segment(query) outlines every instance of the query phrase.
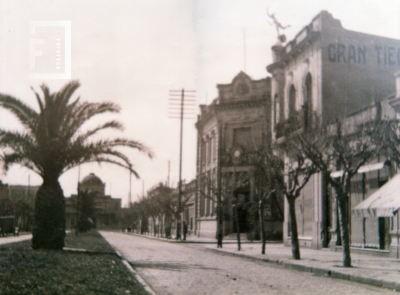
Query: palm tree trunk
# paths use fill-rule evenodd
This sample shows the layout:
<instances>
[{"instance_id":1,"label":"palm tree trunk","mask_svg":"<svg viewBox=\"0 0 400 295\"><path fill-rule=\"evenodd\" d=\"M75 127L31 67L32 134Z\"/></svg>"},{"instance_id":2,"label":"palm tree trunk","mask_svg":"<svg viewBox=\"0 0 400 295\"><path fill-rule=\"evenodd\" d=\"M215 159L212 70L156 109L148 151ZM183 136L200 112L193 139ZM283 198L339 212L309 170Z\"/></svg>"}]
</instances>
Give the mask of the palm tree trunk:
<instances>
[{"instance_id":1,"label":"palm tree trunk","mask_svg":"<svg viewBox=\"0 0 400 295\"><path fill-rule=\"evenodd\" d=\"M35 197L34 222L32 245L32 249L51 249L60 250L64 247L65 229L65 201L61 187L57 179L53 179L51 180L44 180Z\"/></svg>"},{"instance_id":2,"label":"palm tree trunk","mask_svg":"<svg viewBox=\"0 0 400 295\"><path fill-rule=\"evenodd\" d=\"M297 224L295 208L295 198L291 197L287 198L289 206L290 221L292 240L292 255L293 259L300 260L300 249L298 237Z\"/></svg>"}]
</instances>

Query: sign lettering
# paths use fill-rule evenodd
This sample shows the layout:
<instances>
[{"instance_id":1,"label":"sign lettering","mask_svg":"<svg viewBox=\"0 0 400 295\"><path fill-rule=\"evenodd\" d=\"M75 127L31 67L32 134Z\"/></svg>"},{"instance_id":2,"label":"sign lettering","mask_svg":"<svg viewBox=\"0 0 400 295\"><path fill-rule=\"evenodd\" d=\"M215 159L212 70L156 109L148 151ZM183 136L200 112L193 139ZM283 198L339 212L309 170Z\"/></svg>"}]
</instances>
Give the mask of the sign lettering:
<instances>
[{"instance_id":1,"label":"sign lettering","mask_svg":"<svg viewBox=\"0 0 400 295\"><path fill-rule=\"evenodd\" d=\"M332 43L328 45L328 58L330 62L342 63L363 64L367 64L367 58L366 54L367 50L365 46L361 45L355 46L350 44L346 45L341 43L336 44ZM374 52L376 56L374 59L378 65L382 65L393 66L400 65L400 47L377 45L376 44Z\"/></svg>"},{"instance_id":2,"label":"sign lettering","mask_svg":"<svg viewBox=\"0 0 400 295\"><path fill-rule=\"evenodd\" d=\"M346 45L340 43L338 44L329 44L328 49L328 53L329 61L333 62L344 63L366 64L366 46L357 46L357 50L355 46L351 45L346 46Z\"/></svg>"}]
</instances>

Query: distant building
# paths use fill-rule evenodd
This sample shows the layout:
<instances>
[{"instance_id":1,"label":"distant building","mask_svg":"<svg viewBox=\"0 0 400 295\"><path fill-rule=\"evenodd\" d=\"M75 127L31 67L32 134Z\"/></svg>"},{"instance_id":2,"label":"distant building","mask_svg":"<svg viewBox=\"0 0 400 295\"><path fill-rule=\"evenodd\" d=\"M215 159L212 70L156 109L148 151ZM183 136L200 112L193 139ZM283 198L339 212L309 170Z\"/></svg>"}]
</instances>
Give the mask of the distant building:
<instances>
[{"instance_id":1,"label":"distant building","mask_svg":"<svg viewBox=\"0 0 400 295\"><path fill-rule=\"evenodd\" d=\"M171 229L175 226L173 212L176 208L177 200L173 198L172 193L173 189L162 183L157 184L159 185L154 186L147 191L147 195L148 199L152 202L150 205L155 207L148 207L147 219L143 218L145 216L141 216L140 224L140 228L138 229L140 233L147 232L151 235L159 235L165 237L169 237L171 234Z\"/></svg>"},{"instance_id":2,"label":"distant building","mask_svg":"<svg viewBox=\"0 0 400 295\"><path fill-rule=\"evenodd\" d=\"M121 199L115 199L108 195L105 195L105 183L102 182L100 178L93 173L90 174L81 181L79 186L82 191L88 190L92 192L96 192L97 194L95 201L95 216L93 221L96 228L99 229L120 229L121 225L120 217L121 209ZM77 195L71 195L71 197L66 199L66 229L72 229L76 225L77 213Z\"/></svg>"},{"instance_id":3,"label":"distant building","mask_svg":"<svg viewBox=\"0 0 400 295\"><path fill-rule=\"evenodd\" d=\"M11 215L15 217L16 225L14 225L19 227L20 231L30 231L33 225L33 221L34 205L36 193L40 186L11 185L4 184L0 180L0 216L11 216Z\"/></svg>"},{"instance_id":4,"label":"distant building","mask_svg":"<svg viewBox=\"0 0 400 295\"><path fill-rule=\"evenodd\" d=\"M148 198L152 201L152 205L157 206L159 210L155 211L153 216L149 216L146 221L147 227L145 231L152 235L160 235L166 237L176 237L177 222L175 214L176 214L178 205L179 188L171 188L160 183L149 190L147 193ZM182 190L181 203L183 210L181 214L181 220L186 223L187 229L187 235L194 235L196 217L195 204L197 190L196 189L197 180L192 180L189 184L183 181L181 189ZM151 215L153 210L149 209L149 214Z\"/></svg>"},{"instance_id":5,"label":"distant building","mask_svg":"<svg viewBox=\"0 0 400 295\"><path fill-rule=\"evenodd\" d=\"M183 181L181 189L182 191L181 203L183 208L183 212L181 214L181 220L186 223L187 229L187 234L190 235L194 234L196 217L195 207L195 203L197 190L197 183L196 179L188 183L186 183ZM177 188L172 191L173 198L177 200L179 195L179 188ZM173 229L174 229L173 234L176 234L176 220L174 220L174 224Z\"/></svg>"}]
</instances>

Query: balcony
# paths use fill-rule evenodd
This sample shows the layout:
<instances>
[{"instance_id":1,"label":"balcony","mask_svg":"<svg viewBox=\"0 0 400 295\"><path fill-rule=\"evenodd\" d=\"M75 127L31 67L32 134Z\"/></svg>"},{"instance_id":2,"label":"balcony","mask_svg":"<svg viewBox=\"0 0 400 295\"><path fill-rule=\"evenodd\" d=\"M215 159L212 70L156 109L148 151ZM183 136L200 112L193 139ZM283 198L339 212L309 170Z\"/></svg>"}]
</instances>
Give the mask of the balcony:
<instances>
[{"instance_id":1,"label":"balcony","mask_svg":"<svg viewBox=\"0 0 400 295\"><path fill-rule=\"evenodd\" d=\"M275 127L275 135L277 139L285 136L295 131L299 130L303 127L304 123L303 115L303 111L296 111L295 113L286 120L278 123Z\"/></svg>"}]
</instances>

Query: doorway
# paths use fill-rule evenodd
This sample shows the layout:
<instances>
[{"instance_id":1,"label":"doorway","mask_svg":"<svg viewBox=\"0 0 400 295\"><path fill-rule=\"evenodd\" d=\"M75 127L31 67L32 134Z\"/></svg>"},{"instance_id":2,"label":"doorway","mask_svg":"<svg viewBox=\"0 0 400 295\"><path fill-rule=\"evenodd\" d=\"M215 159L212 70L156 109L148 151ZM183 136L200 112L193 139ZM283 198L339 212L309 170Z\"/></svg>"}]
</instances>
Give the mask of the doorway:
<instances>
[{"instance_id":1,"label":"doorway","mask_svg":"<svg viewBox=\"0 0 400 295\"><path fill-rule=\"evenodd\" d=\"M234 209L233 212L233 232L236 233L239 226L239 232L242 233L246 233L249 231L248 212L247 208L249 200L250 194L248 191L237 191L235 194L235 201L234 199L236 211L236 213Z\"/></svg>"}]
</instances>

